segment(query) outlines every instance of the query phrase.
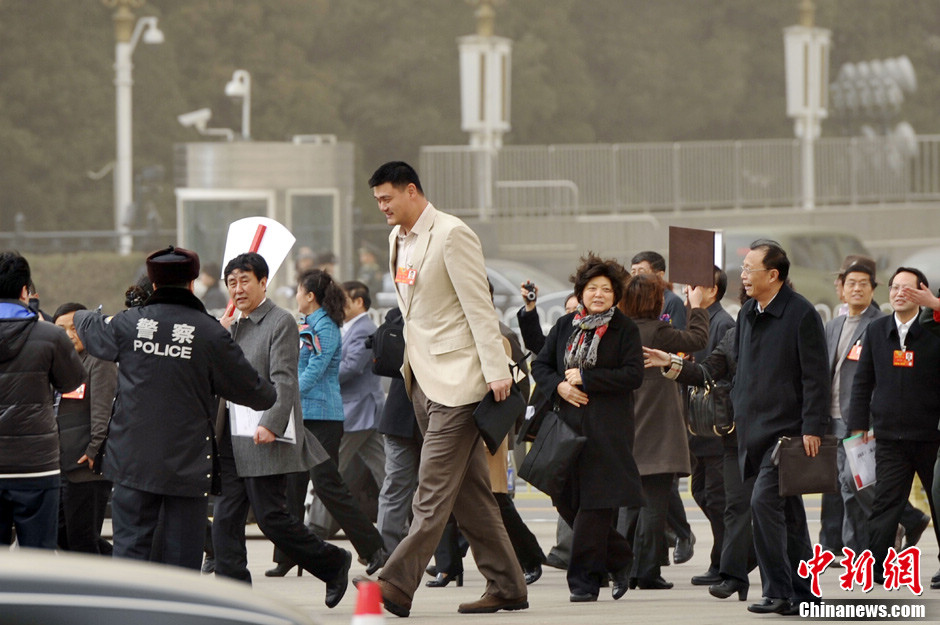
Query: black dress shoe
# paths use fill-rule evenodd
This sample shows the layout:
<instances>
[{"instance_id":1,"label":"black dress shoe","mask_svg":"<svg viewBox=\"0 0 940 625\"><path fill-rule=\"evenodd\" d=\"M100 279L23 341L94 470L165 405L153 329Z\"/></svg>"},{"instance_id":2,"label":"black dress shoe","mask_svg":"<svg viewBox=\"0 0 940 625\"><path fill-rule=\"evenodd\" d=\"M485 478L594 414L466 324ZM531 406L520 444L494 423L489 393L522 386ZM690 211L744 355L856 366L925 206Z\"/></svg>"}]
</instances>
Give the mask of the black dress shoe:
<instances>
[{"instance_id":1,"label":"black dress shoe","mask_svg":"<svg viewBox=\"0 0 940 625\"><path fill-rule=\"evenodd\" d=\"M454 576L444 572L440 572L433 580L426 581L426 586L431 588L442 587L446 587L451 581L456 580L456 587L462 587L464 575L462 571Z\"/></svg>"},{"instance_id":2,"label":"black dress shoe","mask_svg":"<svg viewBox=\"0 0 940 625\"><path fill-rule=\"evenodd\" d=\"M206 556L203 564L200 571L204 574L213 574L215 571L215 562L214 557Z\"/></svg>"},{"instance_id":3,"label":"black dress shoe","mask_svg":"<svg viewBox=\"0 0 940 625\"><path fill-rule=\"evenodd\" d=\"M636 585L639 589L648 590L654 590L669 589L673 588L674 584L665 580L665 579L660 576L653 578L636 578Z\"/></svg>"},{"instance_id":4,"label":"black dress shoe","mask_svg":"<svg viewBox=\"0 0 940 625\"><path fill-rule=\"evenodd\" d=\"M612 591L612 596L614 600L617 600L624 596L630 587L631 579L629 575L631 567L627 566L619 570L612 573L610 576L613 582ZM635 579L634 581L634 588L635 586Z\"/></svg>"},{"instance_id":5,"label":"black dress shoe","mask_svg":"<svg viewBox=\"0 0 940 625\"><path fill-rule=\"evenodd\" d=\"M432 577L436 577L438 573L436 565L428 565L425 570L428 575Z\"/></svg>"},{"instance_id":6,"label":"black dress shoe","mask_svg":"<svg viewBox=\"0 0 940 625\"><path fill-rule=\"evenodd\" d=\"M326 584L325 605L329 608L333 608L340 603L348 587L349 579L348 575L351 565L352 559L352 555L349 551L343 550L344 556L343 562L336 576Z\"/></svg>"},{"instance_id":7,"label":"black dress shoe","mask_svg":"<svg viewBox=\"0 0 940 625\"><path fill-rule=\"evenodd\" d=\"M694 554L694 546L696 539L694 534L690 534L689 539L677 539L675 549L673 555L673 562L676 564L681 564L690 560Z\"/></svg>"},{"instance_id":8,"label":"black dress shoe","mask_svg":"<svg viewBox=\"0 0 940 625\"><path fill-rule=\"evenodd\" d=\"M529 570L524 570L524 577L526 585L530 585L536 582L542 575L542 569L541 565L537 565Z\"/></svg>"},{"instance_id":9,"label":"black dress shoe","mask_svg":"<svg viewBox=\"0 0 940 625\"><path fill-rule=\"evenodd\" d=\"M720 582L709 587L709 593L716 598L725 599L729 597L736 592L738 593L739 601L746 601L750 584L732 578L728 578Z\"/></svg>"},{"instance_id":10,"label":"black dress shoe","mask_svg":"<svg viewBox=\"0 0 940 625\"><path fill-rule=\"evenodd\" d=\"M283 577L292 570L295 564L291 563L280 562L273 568L266 570L264 574L267 577Z\"/></svg>"},{"instance_id":11,"label":"black dress shoe","mask_svg":"<svg viewBox=\"0 0 940 625\"><path fill-rule=\"evenodd\" d=\"M381 547L375 551L370 558L366 570L366 574L370 576L383 567L388 558L388 554L384 548Z\"/></svg>"},{"instance_id":12,"label":"black dress shoe","mask_svg":"<svg viewBox=\"0 0 940 625\"><path fill-rule=\"evenodd\" d=\"M932 576L931 581L932 582L940 582L940 569L938 569L938 571Z\"/></svg>"},{"instance_id":13,"label":"black dress shoe","mask_svg":"<svg viewBox=\"0 0 940 625\"><path fill-rule=\"evenodd\" d=\"M708 586L720 583L723 579L719 573L711 567L707 572L701 575L693 576L691 579L691 584L698 586Z\"/></svg>"},{"instance_id":14,"label":"black dress shoe","mask_svg":"<svg viewBox=\"0 0 940 625\"><path fill-rule=\"evenodd\" d=\"M903 548L906 549L917 544L921 538L924 532L930 524L931 518L929 515L923 515L922 520L909 530L906 530L906 536Z\"/></svg>"},{"instance_id":15,"label":"black dress shoe","mask_svg":"<svg viewBox=\"0 0 940 625\"><path fill-rule=\"evenodd\" d=\"M747 610L753 613L762 614L771 614L769 613L786 614L791 612L793 605L788 598L764 598L762 602L749 605Z\"/></svg>"},{"instance_id":16,"label":"black dress shoe","mask_svg":"<svg viewBox=\"0 0 940 625\"><path fill-rule=\"evenodd\" d=\"M598 595L589 593L571 593L569 598L570 602L592 602L597 601Z\"/></svg>"}]
</instances>

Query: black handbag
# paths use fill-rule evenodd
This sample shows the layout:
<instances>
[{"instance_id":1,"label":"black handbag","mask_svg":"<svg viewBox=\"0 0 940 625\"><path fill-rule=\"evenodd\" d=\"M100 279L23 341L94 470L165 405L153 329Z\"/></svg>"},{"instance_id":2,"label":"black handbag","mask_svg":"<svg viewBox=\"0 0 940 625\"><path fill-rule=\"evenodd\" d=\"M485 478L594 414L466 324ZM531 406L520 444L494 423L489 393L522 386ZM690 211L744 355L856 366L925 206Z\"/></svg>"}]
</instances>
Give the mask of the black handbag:
<instances>
[{"instance_id":1,"label":"black handbag","mask_svg":"<svg viewBox=\"0 0 940 625\"><path fill-rule=\"evenodd\" d=\"M817 456L813 457L807 456L804 449L802 436L790 437L780 437L772 456L774 463L778 465L779 496L783 497L814 493L830 494L838 492L838 482L837 453L839 438L833 435L822 436Z\"/></svg>"},{"instance_id":2,"label":"black handbag","mask_svg":"<svg viewBox=\"0 0 940 625\"><path fill-rule=\"evenodd\" d=\"M375 333L366 339L365 346L372 350L373 358L372 373L381 376L402 379L401 370L403 364L405 347L403 319L400 314L396 316L391 315L376 329Z\"/></svg>"},{"instance_id":3,"label":"black handbag","mask_svg":"<svg viewBox=\"0 0 940 625\"><path fill-rule=\"evenodd\" d=\"M482 438L491 455L495 455L501 444L517 421L525 413L526 403L521 391L515 382L511 386L509 395L504 401L495 402L493 391L489 391L473 412L473 416Z\"/></svg>"},{"instance_id":4,"label":"black handbag","mask_svg":"<svg viewBox=\"0 0 940 625\"><path fill-rule=\"evenodd\" d=\"M689 393L689 416L688 429L693 435L712 438L725 436L733 432L735 428L730 384L723 382L716 383L706 369L702 367L705 382L703 386L691 387Z\"/></svg>"},{"instance_id":5,"label":"black handbag","mask_svg":"<svg viewBox=\"0 0 940 625\"><path fill-rule=\"evenodd\" d=\"M580 454L587 438L578 434L560 418L557 412L549 411L542 417L535 440L525 457L518 471L518 475L543 492L553 497L560 495L570 475L572 467Z\"/></svg>"}]
</instances>

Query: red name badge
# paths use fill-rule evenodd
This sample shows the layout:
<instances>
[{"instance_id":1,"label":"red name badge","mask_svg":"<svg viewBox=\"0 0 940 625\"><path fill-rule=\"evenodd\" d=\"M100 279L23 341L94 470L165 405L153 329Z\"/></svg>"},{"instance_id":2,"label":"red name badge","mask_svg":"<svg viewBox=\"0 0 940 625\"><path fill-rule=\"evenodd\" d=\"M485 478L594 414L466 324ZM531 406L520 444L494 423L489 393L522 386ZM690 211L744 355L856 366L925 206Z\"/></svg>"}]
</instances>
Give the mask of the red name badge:
<instances>
[{"instance_id":1,"label":"red name badge","mask_svg":"<svg viewBox=\"0 0 940 625\"><path fill-rule=\"evenodd\" d=\"M907 350L895 350L893 353L893 365L896 367L907 367L909 368L914 366L914 352Z\"/></svg>"},{"instance_id":2,"label":"red name badge","mask_svg":"<svg viewBox=\"0 0 940 625\"><path fill-rule=\"evenodd\" d=\"M71 399L80 400L84 398L85 394L86 385L83 383L76 389L71 392L62 394L62 399Z\"/></svg>"},{"instance_id":3,"label":"red name badge","mask_svg":"<svg viewBox=\"0 0 940 625\"><path fill-rule=\"evenodd\" d=\"M860 357L862 348L860 343L856 343L850 350L846 358L853 361L858 361Z\"/></svg>"},{"instance_id":4,"label":"red name badge","mask_svg":"<svg viewBox=\"0 0 940 625\"><path fill-rule=\"evenodd\" d=\"M395 279L395 283L413 286L415 282L416 274L416 270L403 267L398 267Z\"/></svg>"}]
</instances>

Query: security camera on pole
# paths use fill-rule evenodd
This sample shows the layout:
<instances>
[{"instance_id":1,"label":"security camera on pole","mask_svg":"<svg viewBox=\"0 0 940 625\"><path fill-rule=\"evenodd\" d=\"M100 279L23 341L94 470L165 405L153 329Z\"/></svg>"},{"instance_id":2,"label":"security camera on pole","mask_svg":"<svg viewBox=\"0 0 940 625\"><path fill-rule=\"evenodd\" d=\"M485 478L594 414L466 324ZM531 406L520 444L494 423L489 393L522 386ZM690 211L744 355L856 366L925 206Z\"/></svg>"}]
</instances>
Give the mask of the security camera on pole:
<instances>
[{"instance_id":1,"label":"security camera on pole","mask_svg":"<svg viewBox=\"0 0 940 625\"><path fill-rule=\"evenodd\" d=\"M827 117L829 47L830 49L830 30L814 27L814 4L812 0L800 0L800 25L784 28L787 104L787 115L795 120L795 134L801 141L802 188L803 208L809 210L815 209L814 140L819 136L821 120Z\"/></svg>"}]
</instances>

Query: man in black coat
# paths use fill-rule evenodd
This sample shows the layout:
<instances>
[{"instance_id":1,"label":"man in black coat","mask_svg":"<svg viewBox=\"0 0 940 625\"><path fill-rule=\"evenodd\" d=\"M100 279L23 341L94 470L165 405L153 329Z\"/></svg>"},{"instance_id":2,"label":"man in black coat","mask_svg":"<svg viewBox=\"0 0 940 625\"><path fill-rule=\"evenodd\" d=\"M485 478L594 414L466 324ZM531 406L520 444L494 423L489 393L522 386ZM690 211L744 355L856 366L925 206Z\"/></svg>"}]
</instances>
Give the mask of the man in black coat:
<instances>
[{"instance_id":1,"label":"man in black coat","mask_svg":"<svg viewBox=\"0 0 940 625\"><path fill-rule=\"evenodd\" d=\"M869 516L870 548L875 560L875 574L880 577L889 547L893 546L896 530L911 489L914 473L919 476L927 493L936 535L940 543L940 534L932 490L935 463L940 445L940 432L937 428L940 415L940 389L936 378L940 365L940 338L924 329L918 320L919 306L901 293L903 287L916 290L920 284L927 286L927 280L919 269L900 267L889 282L889 300L895 314L872 321L867 328L853 385L847 425L853 434L861 434L866 441L870 422L877 441L875 451L876 475L874 502Z\"/></svg>"},{"instance_id":2,"label":"man in black coat","mask_svg":"<svg viewBox=\"0 0 940 625\"><path fill-rule=\"evenodd\" d=\"M76 311L74 321L81 341L90 355L119 363L118 394L110 426L104 462L104 475L114 482L112 501L114 556L148 561L161 508L165 526L162 562L198 570L201 566L214 453L212 422L219 396L260 411L272 406L277 398L273 385L259 376L226 330L209 314L191 290L199 272L199 257L192 251L172 247L151 254L147 260L148 275L156 290L144 305L107 318L89 311Z\"/></svg>"},{"instance_id":3,"label":"man in black coat","mask_svg":"<svg viewBox=\"0 0 940 625\"><path fill-rule=\"evenodd\" d=\"M812 549L801 496L780 498L778 467L772 462L771 453L780 436L802 437L806 455L815 456L828 423L830 392L826 345L822 322L813 305L786 285L790 263L785 251L773 240L757 240L751 246L742 266L741 280L750 299L743 305L737 320L738 368L732 395L739 446L739 462L744 480L756 475L751 501L755 547L762 580L764 601L748 606L749 612L797 614L800 602L814 600L808 581L796 573L799 562L812 557Z\"/></svg>"},{"instance_id":4,"label":"man in black coat","mask_svg":"<svg viewBox=\"0 0 940 625\"><path fill-rule=\"evenodd\" d=\"M53 391L71 392L83 382L85 371L77 353L64 332L50 323L40 321L38 313L28 307L31 272L27 260L15 252L0 252L0 417L0 546L12 543L12 529L16 527L18 543L23 547L55 549L60 487L59 440L53 407Z\"/></svg>"}]
</instances>

